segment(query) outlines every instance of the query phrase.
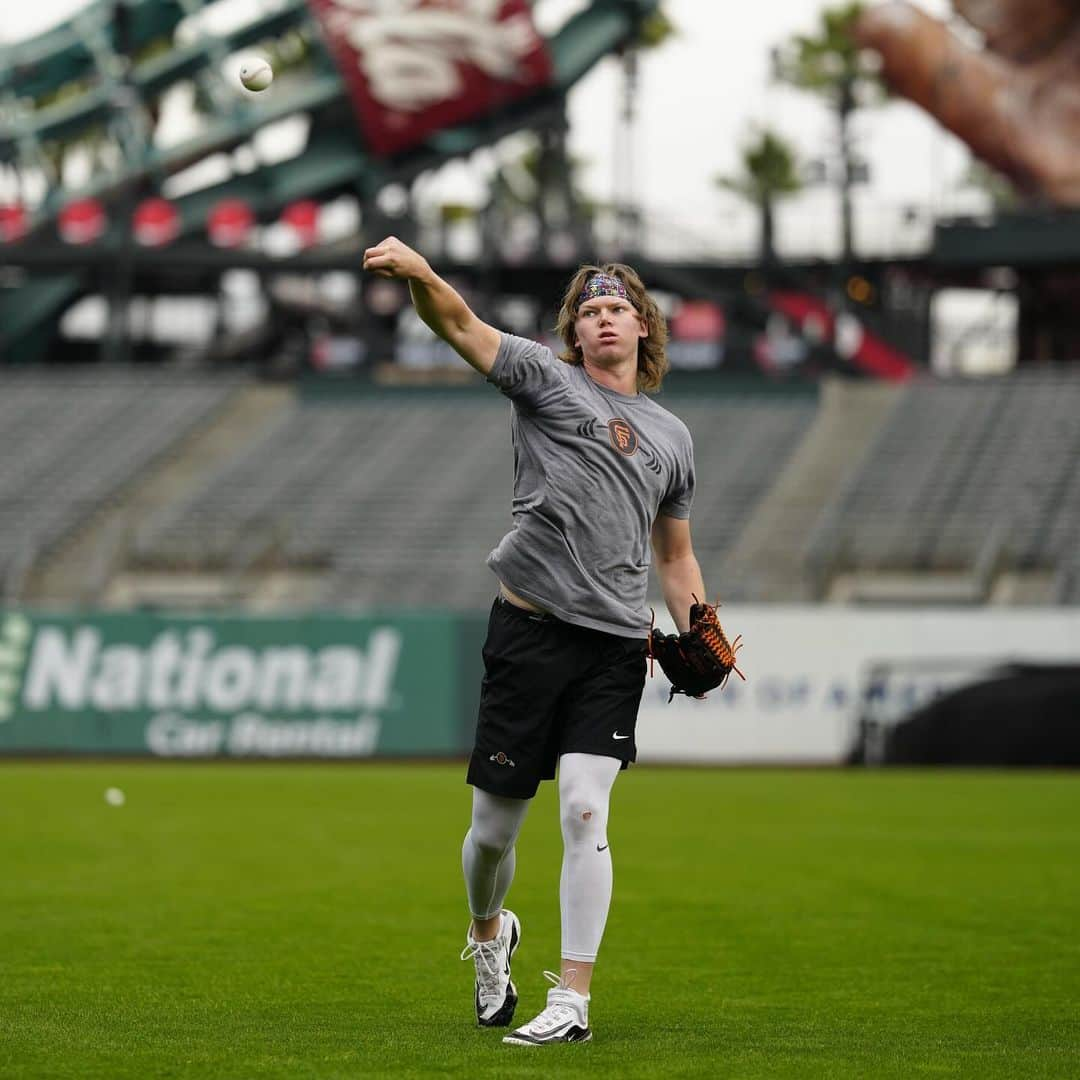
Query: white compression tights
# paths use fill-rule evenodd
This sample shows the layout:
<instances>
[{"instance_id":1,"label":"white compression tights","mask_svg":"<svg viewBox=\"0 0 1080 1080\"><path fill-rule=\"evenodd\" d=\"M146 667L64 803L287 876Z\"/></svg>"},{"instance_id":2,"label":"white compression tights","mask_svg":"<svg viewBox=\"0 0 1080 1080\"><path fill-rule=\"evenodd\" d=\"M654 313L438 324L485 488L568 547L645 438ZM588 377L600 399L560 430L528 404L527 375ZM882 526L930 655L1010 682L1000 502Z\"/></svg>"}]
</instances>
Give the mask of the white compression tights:
<instances>
[{"instance_id":1,"label":"white compression tights","mask_svg":"<svg viewBox=\"0 0 1080 1080\"><path fill-rule=\"evenodd\" d=\"M613 871L607 836L610 791L620 770L620 760L604 756L572 753L560 757L558 776L561 824L564 848L560 887L562 934L562 958L572 960L595 962L606 923L612 891Z\"/></svg>"},{"instance_id":2,"label":"white compression tights","mask_svg":"<svg viewBox=\"0 0 1080 1080\"><path fill-rule=\"evenodd\" d=\"M488 919L499 913L513 878L515 865L514 845L531 800L502 797L474 788L471 826L465 837L462 852L462 863L471 915L478 919Z\"/></svg>"},{"instance_id":3,"label":"white compression tights","mask_svg":"<svg viewBox=\"0 0 1080 1080\"><path fill-rule=\"evenodd\" d=\"M612 890L612 865L606 837L610 792L620 768L619 760L598 755L564 754L559 761L559 800L564 853L560 883L560 902L562 918L562 956L568 960L595 961L606 922ZM491 918L500 911L513 878L515 863L514 845L530 801L495 796L474 787L472 822L463 844L462 861L470 909L475 918Z\"/></svg>"}]
</instances>

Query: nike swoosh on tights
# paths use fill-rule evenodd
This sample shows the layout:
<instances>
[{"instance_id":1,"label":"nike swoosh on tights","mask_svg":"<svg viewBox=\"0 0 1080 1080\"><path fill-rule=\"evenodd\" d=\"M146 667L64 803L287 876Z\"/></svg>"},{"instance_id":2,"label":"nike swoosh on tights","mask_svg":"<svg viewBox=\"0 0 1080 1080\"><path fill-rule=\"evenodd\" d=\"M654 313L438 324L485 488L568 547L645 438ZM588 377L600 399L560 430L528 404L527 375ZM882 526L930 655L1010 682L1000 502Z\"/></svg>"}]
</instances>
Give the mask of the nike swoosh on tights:
<instances>
[{"instance_id":1,"label":"nike swoosh on tights","mask_svg":"<svg viewBox=\"0 0 1080 1080\"><path fill-rule=\"evenodd\" d=\"M601 852L607 849L609 845L605 843L603 846L597 845L596 852Z\"/></svg>"},{"instance_id":2,"label":"nike swoosh on tights","mask_svg":"<svg viewBox=\"0 0 1080 1080\"><path fill-rule=\"evenodd\" d=\"M629 734L625 735L621 735L617 732L615 732L612 737L616 740L622 740L630 738Z\"/></svg>"}]
</instances>

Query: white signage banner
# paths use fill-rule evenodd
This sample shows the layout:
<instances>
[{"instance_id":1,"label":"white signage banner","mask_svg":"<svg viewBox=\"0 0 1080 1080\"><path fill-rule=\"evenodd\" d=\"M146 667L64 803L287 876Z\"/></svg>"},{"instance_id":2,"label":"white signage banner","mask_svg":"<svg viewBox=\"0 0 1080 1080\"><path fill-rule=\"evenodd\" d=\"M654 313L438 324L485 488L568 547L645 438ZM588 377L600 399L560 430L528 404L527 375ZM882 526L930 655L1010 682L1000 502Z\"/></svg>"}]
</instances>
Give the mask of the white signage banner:
<instances>
[{"instance_id":1,"label":"white signage banner","mask_svg":"<svg viewBox=\"0 0 1080 1080\"><path fill-rule=\"evenodd\" d=\"M881 666L897 665L893 675L876 683L876 693L890 695L895 712L905 712L957 682L960 670L970 675L1009 662L1080 663L1080 610L1058 609L860 610L851 608L723 605L718 614L729 638L741 633L745 643L738 656L745 683L733 674L724 690L711 692L703 702L679 695L668 705L669 684L658 666L646 683L637 729L638 760L658 762L835 764L844 761L856 743L859 717L872 673ZM655 604L659 628L674 633L672 620L659 617L662 604Z\"/></svg>"}]
</instances>

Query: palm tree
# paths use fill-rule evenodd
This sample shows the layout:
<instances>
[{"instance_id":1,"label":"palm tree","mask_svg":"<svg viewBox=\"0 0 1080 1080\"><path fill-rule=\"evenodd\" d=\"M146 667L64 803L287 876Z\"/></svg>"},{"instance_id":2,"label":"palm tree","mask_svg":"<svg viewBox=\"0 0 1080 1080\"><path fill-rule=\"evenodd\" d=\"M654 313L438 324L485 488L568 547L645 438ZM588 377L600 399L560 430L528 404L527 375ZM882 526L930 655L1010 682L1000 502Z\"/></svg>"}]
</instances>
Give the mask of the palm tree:
<instances>
[{"instance_id":1,"label":"palm tree","mask_svg":"<svg viewBox=\"0 0 1080 1080\"><path fill-rule=\"evenodd\" d=\"M532 214L537 226L539 247L548 251L552 238L570 235L580 257L593 247L593 221L600 206L586 194L579 177L586 162L568 152L568 127L564 105L555 104L531 134L531 141L511 159L503 162L491 177L488 203L482 214L486 249L495 251L506 234L507 222L520 213ZM658 47L675 32L672 22L659 6L641 20L632 39L626 42L620 53L624 75L616 136L618 169L625 197L616 196L614 209L620 225L635 237L627 246L636 247L637 208L625 204L632 201L633 185L630 127L633 123L637 100L637 59L640 51ZM457 214L457 207L449 207L450 216Z\"/></svg>"},{"instance_id":2,"label":"palm tree","mask_svg":"<svg viewBox=\"0 0 1080 1080\"><path fill-rule=\"evenodd\" d=\"M882 101L886 95L871 56L858 47L854 34L854 26L867 5L858 0L823 11L818 29L813 35L796 35L774 51L774 73L779 80L823 98L837 116L840 138L841 172L839 178L842 207L843 253L845 262L850 262L854 249L851 194L857 168L850 137L850 119L857 108Z\"/></svg>"},{"instance_id":3,"label":"palm tree","mask_svg":"<svg viewBox=\"0 0 1080 1080\"><path fill-rule=\"evenodd\" d=\"M796 193L802 188L796 152L782 137L769 130L760 130L754 139L743 146L741 157L742 171L734 177L716 176L717 186L736 193L756 205L761 212L761 235L760 262L767 267L776 261L774 238L774 212L776 200Z\"/></svg>"}]
</instances>

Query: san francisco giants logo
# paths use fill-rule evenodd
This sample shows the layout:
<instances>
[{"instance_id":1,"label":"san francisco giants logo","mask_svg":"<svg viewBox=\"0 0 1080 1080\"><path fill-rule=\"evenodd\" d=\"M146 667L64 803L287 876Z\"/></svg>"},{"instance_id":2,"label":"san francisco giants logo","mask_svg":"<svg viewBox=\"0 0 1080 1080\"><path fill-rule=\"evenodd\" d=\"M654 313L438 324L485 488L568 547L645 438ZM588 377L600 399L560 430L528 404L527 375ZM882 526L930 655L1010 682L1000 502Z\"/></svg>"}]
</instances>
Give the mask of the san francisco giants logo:
<instances>
[{"instance_id":1,"label":"san francisco giants logo","mask_svg":"<svg viewBox=\"0 0 1080 1080\"><path fill-rule=\"evenodd\" d=\"M626 420L619 418L608 421L609 434L612 446L621 453L627 456L632 456L637 451L639 444L637 434Z\"/></svg>"}]
</instances>

